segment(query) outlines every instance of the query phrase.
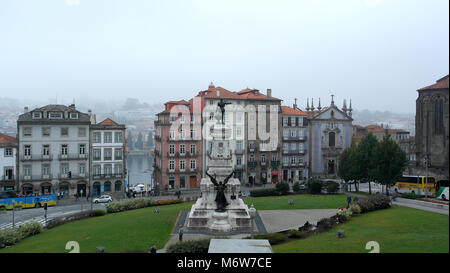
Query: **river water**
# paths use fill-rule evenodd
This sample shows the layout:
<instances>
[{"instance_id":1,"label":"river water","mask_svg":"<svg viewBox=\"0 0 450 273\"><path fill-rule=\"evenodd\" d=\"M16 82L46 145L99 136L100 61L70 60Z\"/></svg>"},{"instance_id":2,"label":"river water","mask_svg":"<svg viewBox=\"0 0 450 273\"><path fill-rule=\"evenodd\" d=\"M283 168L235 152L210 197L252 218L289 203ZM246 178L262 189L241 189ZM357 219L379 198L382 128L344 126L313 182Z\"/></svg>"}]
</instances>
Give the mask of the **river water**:
<instances>
[{"instance_id":1,"label":"river water","mask_svg":"<svg viewBox=\"0 0 450 273\"><path fill-rule=\"evenodd\" d=\"M149 187L152 187L151 181L152 173L152 163L153 159L151 155L132 154L128 154L126 161L129 176L128 177L130 186L141 184L145 184Z\"/></svg>"}]
</instances>

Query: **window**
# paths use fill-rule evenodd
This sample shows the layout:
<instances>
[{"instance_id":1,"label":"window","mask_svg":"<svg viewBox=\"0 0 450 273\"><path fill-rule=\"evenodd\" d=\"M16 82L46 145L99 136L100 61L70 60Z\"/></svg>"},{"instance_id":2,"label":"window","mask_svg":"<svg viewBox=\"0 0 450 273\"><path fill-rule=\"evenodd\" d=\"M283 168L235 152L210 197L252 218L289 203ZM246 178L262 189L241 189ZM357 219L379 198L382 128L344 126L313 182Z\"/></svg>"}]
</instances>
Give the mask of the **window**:
<instances>
[{"instance_id":1,"label":"window","mask_svg":"<svg viewBox=\"0 0 450 273\"><path fill-rule=\"evenodd\" d=\"M209 120L213 120L214 116L214 113L212 112L210 112L209 116Z\"/></svg>"},{"instance_id":2,"label":"window","mask_svg":"<svg viewBox=\"0 0 450 273\"><path fill-rule=\"evenodd\" d=\"M27 156L31 156L31 145L25 145L24 148L24 155Z\"/></svg>"},{"instance_id":3,"label":"window","mask_svg":"<svg viewBox=\"0 0 450 273\"><path fill-rule=\"evenodd\" d=\"M101 173L101 165L93 165L94 176L95 175L100 175Z\"/></svg>"},{"instance_id":4,"label":"window","mask_svg":"<svg viewBox=\"0 0 450 273\"><path fill-rule=\"evenodd\" d=\"M78 113L70 113L70 119L78 119Z\"/></svg>"},{"instance_id":5,"label":"window","mask_svg":"<svg viewBox=\"0 0 450 273\"><path fill-rule=\"evenodd\" d=\"M111 175L112 173L112 165L110 164L105 164L104 167L104 174L107 175Z\"/></svg>"},{"instance_id":6,"label":"window","mask_svg":"<svg viewBox=\"0 0 450 273\"><path fill-rule=\"evenodd\" d=\"M101 132L94 132L93 137L93 142L96 143L100 143L101 141Z\"/></svg>"},{"instance_id":7,"label":"window","mask_svg":"<svg viewBox=\"0 0 450 273\"><path fill-rule=\"evenodd\" d=\"M93 152L93 160L101 160L101 149L94 149Z\"/></svg>"},{"instance_id":8,"label":"window","mask_svg":"<svg viewBox=\"0 0 450 273\"><path fill-rule=\"evenodd\" d=\"M24 176L28 176L29 177L31 176L32 170L31 165L25 165L23 166L24 170Z\"/></svg>"},{"instance_id":9,"label":"window","mask_svg":"<svg viewBox=\"0 0 450 273\"><path fill-rule=\"evenodd\" d=\"M242 158L241 157L237 157L236 160L236 165L242 165Z\"/></svg>"},{"instance_id":10,"label":"window","mask_svg":"<svg viewBox=\"0 0 450 273\"><path fill-rule=\"evenodd\" d=\"M114 153L115 151L115 160L122 160L122 148L115 148Z\"/></svg>"},{"instance_id":11,"label":"window","mask_svg":"<svg viewBox=\"0 0 450 273\"><path fill-rule=\"evenodd\" d=\"M172 128L169 132L169 139L173 140L175 137L175 132Z\"/></svg>"},{"instance_id":12,"label":"window","mask_svg":"<svg viewBox=\"0 0 450 273\"><path fill-rule=\"evenodd\" d=\"M299 150L300 152L304 152L304 143L299 143Z\"/></svg>"},{"instance_id":13,"label":"window","mask_svg":"<svg viewBox=\"0 0 450 273\"><path fill-rule=\"evenodd\" d=\"M42 112L33 112L33 119L41 119L42 117Z\"/></svg>"},{"instance_id":14,"label":"window","mask_svg":"<svg viewBox=\"0 0 450 273\"><path fill-rule=\"evenodd\" d=\"M168 188L170 189L174 189L175 187L175 177L169 177L168 182Z\"/></svg>"},{"instance_id":15,"label":"window","mask_svg":"<svg viewBox=\"0 0 450 273\"><path fill-rule=\"evenodd\" d=\"M181 176L180 178L179 187L181 188L185 188L186 186L186 178L185 176Z\"/></svg>"},{"instance_id":16,"label":"window","mask_svg":"<svg viewBox=\"0 0 450 273\"><path fill-rule=\"evenodd\" d=\"M115 191L121 191L121 187L122 183L121 181L116 181L115 184Z\"/></svg>"},{"instance_id":17,"label":"window","mask_svg":"<svg viewBox=\"0 0 450 273\"><path fill-rule=\"evenodd\" d=\"M185 155L186 151L186 145L184 144L180 144L180 148L179 146L180 151L180 155Z\"/></svg>"},{"instance_id":18,"label":"window","mask_svg":"<svg viewBox=\"0 0 450 273\"><path fill-rule=\"evenodd\" d=\"M86 137L86 128L78 128L78 137Z\"/></svg>"},{"instance_id":19,"label":"window","mask_svg":"<svg viewBox=\"0 0 450 273\"><path fill-rule=\"evenodd\" d=\"M295 117L290 117L290 120L291 126L296 126L296 122Z\"/></svg>"},{"instance_id":20,"label":"window","mask_svg":"<svg viewBox=\"0 0 450 273\"><path fill-rule=\"evenodd\" d=\"M196 145L194 144L190 144L190 154L193 155L196 153Z\"/></svg>"},{"instance_id":21,"label":"window","mask_svg":"<svg viewBox=\"0 0 450 273\"><path fill-rule=\"evenodd\" d=\"M30 127L27 127L23 128L23 136L26 137L31 137L32 135L32 128Z\"/></svg>"},{"instance_id":22,"label":"window","mask_svg":"<svg viewBox=\"0 0 450 273\"><path fill-rule=\"evenodd\" d=\"M242 136L242 128L237 128L236 130L236 134L238 137Z\"/></svg>"},{"instance_id":23,"label":"window","mask_svg":"<svg viewBox=\"0 0 450 273\"><path fill-rule=\"evenodd\" d=\"M67 163L62 163L60 166L61 170L61 174L66 175L64 174L68 174L68 169L69 167Z\"/></svg>"},{"instance_id":24,"label":"window","mask_svg":"<svg viewBox=\"0 0 450 273\"><path fill-rule=\"evenodd\" d=\"M238 151L242 151L243 149L242 145L242 141L236 141L236 150Z\"/></svg>"},{"instance_id":25,"label":"window","mask_svg":"<svg viewBox=\"0 0 450 273\"><path fill-rule=\"evenodd\" d=\"M49 156L50 152L50 145L43 145L43 149L42 152L43 156Z\"/></svg>"},{"instance_id":26,"label":"window","mask_svg":"<svg viewBox=\"0 0 450 273\"><path fill-rule=\"evenodd\" d=\"M291 143L291 145L290 149L292 150L296 150L296 143Z\"/></svg>"},{"instance_id":27,"label":"window","mask_svg":"<svg viewBox=\"0 0 450 273\"><path fill-rule=\"evenodd\" d=\"M49 115L49 119L62 119L63 117L62 112L50 112Z\"/></svg>"},{"instance_id":28,"label":"window","mask_svg":"<svg viewBox=\"0 0 450 273\"><path fill-rule=\"evenodd\" d=\"M117 175L121 175L122 173L122 164L115 164L114 167L114 173Z\"/></svg>"},{"instance_id":29,"label":"window","mask_svg":"<svg viewBox=\"0 0 450 273\"><path fill-rule=\"evenodd\" d=\"M291 130L290 131L290 136L292 137L296 137L296 131L297 130L293 129Z\"/></svg>"},{"instance_id":30,"label":"window","mask_svg":"<svg viewBox=\"0 0 450 273\"><path fill-rule=\"evenodd\" d=\"M85 155L86 153L86 145L84 144L80 144L79 147L79 154L81 155Z\"/></svg>"},{"instance_id":31,"label":"window","mask_svg":"<svg viewBox=\"0 0 450 273\"><path fill-rule=\"evenodd\" d=\"M122 143L123 141L122 132L115 132L115 143Z\"/></svg>"},{"instance_id":32,"label":"window","mask_svg":"<svg viewBox=\"0 0 450 273\"><path fill-rule=\"evenodd\" d=\"M61 128L61 136L63 137L64 136L68 136L69 134L69 128Z\"/></svg>"},{"instance_id":33,"label":"window","mask_svg":"<svg viewBox=\"0 0 450 273\"><path fill-rule=\"evenodd\" d=\"M175 116L171 115L169 118L170 123L173 123L175 120Z\"/></svg>"},{"instance_id":34,"label":"window","mask_svg":"<svg viewBox=\"0 0 450 273\"><path fill-rule=\"evenodd\" d=\"M296 158L295 157L291 157L290 160L291 165L295 165L296 163Z\"/></svg>"},{"instance_id":35,"label":"window","mask_svg":"<svg viewBox=\"0 0 450 273\"><path fill-rule=\"evenodd\" d=\"M334 147L335 145L335 134L334 132L330 132L329 135L329 147Z\"/></svg>"},{"instance_id":36,"label":"window","mask_svg":"<svg viewBox=\"0 0 450 273\"><path fill-rule=\"evenodd\" d=\"M112 133L110 132L105 132L104 135L104 143L112 143Z\"/></svg>"},{"instance_id":37,"label":"window","mask_svg":"<svg viewBox=\"0 0 450 273\"><path fill-rule=\"evenodd\" d=\"M288 143L283 143L283 151L286 152L288 151L289 147L288 148Z\"/></svg>"},{"instance_id":38,"label":"window","mask_svg":"<svg viewBox=\"0 0 450 273\"><path fill-rule=\"evenodd\" d=\"M68 146L67 144L63 144L61 147L61 155L67 155L68 153Z\"/></svg>"},{"instance_id":39,"label":"window","mask_svg":"<svg viewBox=\"0 0 450 273\"><path fill-rule=\"evenodd\" d=\"M190 137L191 139L195 139L195 131L192 127L190 130Z\"/></svg>"},{"instance_id":40,"label":"window","mask_svg":"<svg viewBox=\"0 0 450 273\"><path fill-rule=\"evenodd\" d=\"M170 144L169 147L169 155L173 156L175 153L175 145L174 144Z\"/></svg>"},{"instance_id":41,"label":"window","mask_svg":"<svg viewBox=\"0 0 450 273\"><path fill-rule=\"evenodd\" d=\"M304 136L304 130L300 129L298 131L298 135L299 139L302 139Z\"/></svg>"},{"instance_id":42,"label":"window","mask_svg":"<svg viewBox=\"0 0 450 273\"><path fill-rule=\"evenodd\" d=\"M181 171L185 171L186 167L186 161L184 160L180 160L179 163L180 168L179 166L180 170Z\"/></svg>"},{"instance_id":43,"label":"window","mask_svg":"<svg viewBox=\"0 0 450 273\"><path fill-rule=\"evenodd\" d=\"M266 158L264 154L262 155L261 156L261 162L265 163L266 162Z\"/></svg>"},{"instance_id":44,"label":"window","mask_svg":"<svg viewBox=\"0 0 450 273\"><path fill-rule=\"evenodd\" d=\"M79 166L79 173L80 175L84 175L86 172L86 164L82 163L80 163Z\"/></svg>"},{"instance_id":45,"label":"window","mask_svg":"<svg viewBox=\"0 0 450 273\"><path fill-rule=\"evenodd\" d=\"M51 133L51 128L49 127L42 127L42 136L45 137L49 137Z\"/></svg>"},{"instance_id":46,"label":"window","mask_svg":"<svg viewBox=\"0 0 450 273\"><path fill-rule=\"evenodd\" d=\"M175 169L175 161L173 160L169 160L169 171L174 171Z\"/></svg>"},{"instance_id":47,"label":"window","mask_svg":"<svg viewBox=\"0 0 450 273\"><path fill-rule=\"evenodd\" d=\"M7 157L12 157L13 155L13 153L12 148L5 148L4 156Z\"/></svg>"},{"instance_id":48,"label":"window","mask_svg":"<svg viewBox=\"0 0 450 273\"><path fill-rule=\"evenodd\" d=\"M195 159L191 159L190 162L190 170L195 170L196 168L196 160Z\"/></svg>"},{"instance_id":49,"label":"window","mask_svg":"<svg viewBox=\"0 0 450 273\"><path fill-rule=\"evenodd\" d=\"M48 176L50 173L50 165L48 164L43 164L42 167L42 176Z\"/></svg>"},{"instance_id":50,"label":"window","mask_svg":"<svg viewBox=\"0 0 450 273\"><path fill-rule=\"evenodd\" d=\"M283 126L287 126L288 124L288 117L283 117Z\"/></svg>"},{"instance_id":51,"label":"window","mask_svg":"<svg viewBox=\"0 0 450 273\"><path fill-rule=\"evenodd\" d=\"M112 160L112 149L110 148L105 148L104 151L104 160Z\"/></svg>"},{"instance_id":52,"label":"window","mask_svg":"<svg viewBox=\"0 0 450 273\"><path fill-rule=\"evenodd\" d=\"M185 139L186 137L186 133L184 129L180 129L180 131L181 139Z\"/></svg>"},{"instance_id":53,"label":"window","mask_svg":"<svg viewBox=\"0 0 450 273\"><path fill-rule=\"evenodd\" d=\"M183 124L185 123L185 116L183 113L180 118L180 123Z\"/></svg>"},{"instance_id":54,"label":"window","mask_svg":"<svg viewBox=\"0 0 450 273\"><path fill-rule=\"evenodd\" d=\"M284 138L288 138L289 134L289 130L285 129L283 131L283 136Z\"/></svg>"}]
</instances>

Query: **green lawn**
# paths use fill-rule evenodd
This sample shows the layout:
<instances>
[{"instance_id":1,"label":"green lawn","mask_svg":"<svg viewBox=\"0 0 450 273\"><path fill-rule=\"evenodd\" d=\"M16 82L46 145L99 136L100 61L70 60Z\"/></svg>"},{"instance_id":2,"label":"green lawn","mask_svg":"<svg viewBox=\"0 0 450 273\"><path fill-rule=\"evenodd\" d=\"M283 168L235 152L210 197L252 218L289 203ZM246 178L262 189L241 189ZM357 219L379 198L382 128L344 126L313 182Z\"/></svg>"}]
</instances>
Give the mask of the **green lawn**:
<instances>
[{"instance_id":1,"label":"green lawn","mask_svg":"<svg viewBox=\"0 0 450 273\"><path fill-rule=\"evenodd\" d=\"M85 219L73 222L47 230L40 234L26 239L9 248L0 249L0 253L13 252L55 253L68 252L65 248L67 241L78 241L80 248L80 252L95 252L97 246L104 246L108 252L144 251L148 251L151 246L155 245L158 249L163 248L168 239L180 210L189 210L193 202L179 204L159 206L160 211L159 215L153 212L155 207L133 210L119 213L107 214L104 216Z\"/></svg>"},{"instance_id":2,"label":"green lawn","mask_svg":"<svg viewBox=\"0 0 450 273\"><path fill-rule=\"evenodd\" d=\"M297 240L282 244L273 246L274 252L287 253L367 253L365 246L368 241L376 241L380 244L380 253L390 253L394 252L401 253L437 253L449 253L449 216L405 207L394 206L389 209L372 212L355 217L352 217L350 221L340 225L329 231L303 239ZM338 229L343 229L345 232L345 238L337 239L335 234Z\"/></svg>"},{"instance_id":3,"label":"green lawn","mask_svg":"<svg viewBox=\"0 0 450 273\"><path fill-rule=\"evenodd\" d=\"M246 204L250 206L253 202L255 208L258 210L273 210L296 209L336 209L340 207L346 207L347 203L346 198L348 196L340 194L321 195L299 194L298 195L276 196L249 198L243 199ZM294 205L289 205L288 202L290 199L294 201Z\"/></svg>"}]
</instances>

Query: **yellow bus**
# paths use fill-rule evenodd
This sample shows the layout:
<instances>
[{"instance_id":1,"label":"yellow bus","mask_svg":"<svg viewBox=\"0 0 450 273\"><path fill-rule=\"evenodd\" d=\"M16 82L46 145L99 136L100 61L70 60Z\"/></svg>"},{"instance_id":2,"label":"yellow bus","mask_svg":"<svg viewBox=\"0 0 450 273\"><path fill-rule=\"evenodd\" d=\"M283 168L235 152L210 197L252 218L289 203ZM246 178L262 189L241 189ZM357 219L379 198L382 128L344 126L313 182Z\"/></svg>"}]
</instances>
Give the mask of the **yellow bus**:
<instances>
[{"instance_id":1,"label":"yellow bus","mask_svg":"<svg viewBox=\"0 0 450 273\"><path fill-rule=\"evenodd\" d=\"M425 193L425 189L427 188L427 192L431 195L431 194L435 193L435 186L436 181L435 177L431 176L403 176L399 178L394 186L394 189L401 193L414 193L419 195Z\"/></svg>"}]
</instances>

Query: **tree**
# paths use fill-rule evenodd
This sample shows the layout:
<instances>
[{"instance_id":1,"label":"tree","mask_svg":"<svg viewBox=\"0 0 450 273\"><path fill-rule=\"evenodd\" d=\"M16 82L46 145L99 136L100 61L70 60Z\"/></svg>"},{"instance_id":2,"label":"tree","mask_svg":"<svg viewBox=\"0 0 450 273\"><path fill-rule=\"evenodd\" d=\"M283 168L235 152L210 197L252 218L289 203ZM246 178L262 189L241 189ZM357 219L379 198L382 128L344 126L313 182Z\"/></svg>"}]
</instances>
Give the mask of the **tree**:
<instances>
[{"instance_id":1,"label":"tree","mask_svg":"<svg viewBox=\"0 0 450 273\"><path fill-rule=\"evenodd\" d=\"M130 151L133 150L134 150L133 138L130 130L128 133L127 141L127 145Z\"/></svg>"},{"instance_id":2,"label":"tree","mask_svg":"<svg viewBox=\"0 0 450 273\"><path fill-rule=\"evenodd\" d=\"M347 183L350 181L355 181L358 177L358 168L356 160L357 149L353 144L352 146L344 150L341 155L340 158L339 162L338 175Z\"/></svg>"},{"instance_id":3,"label":"tree","mask_svg":"<svg viewBox=\"0 0 450 273\"><path fill-rule=\"evenodd\" d=\"M378 142L377 138L371 133L370 133L363 137L360 143L357 148L356 158L357 170L358 168L357 176L357 180L364 182L368 180L369 182L369 192L371 195L371 186L369 176L369 171L371 166L371 162L373 158L373 154Z\"/></svg>"},{"instance_id":4,"label":"tree","mask_svg":"<svg viewBox=\"0 0 450 273\"><path fill-rule=\"evenodd\" d=\"M407 165L408 160L406 154L395 141L391 139L389 135L385 135L380 143L378 142L373 152L373 156L371 161L370 168L368 173L369 177L375 180L383 185L390 186L394 185L397 179L397 178L401 177Z\"/></svg>"},{"instance_id":5,"label":"tree","mask_svg":"<svg viewBox=\"0 0 450 273\"><path fill-rule=\"evenodd\" d=\"M137 142L136 140L135 147L139 150L143 150L143 137L141 131L138 135Z\"/></svg>"}]
</instances>

